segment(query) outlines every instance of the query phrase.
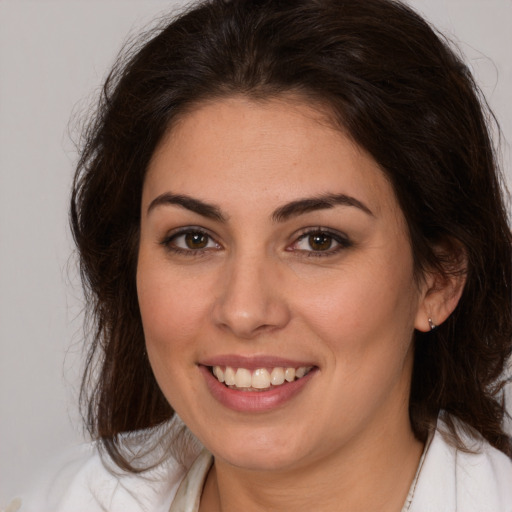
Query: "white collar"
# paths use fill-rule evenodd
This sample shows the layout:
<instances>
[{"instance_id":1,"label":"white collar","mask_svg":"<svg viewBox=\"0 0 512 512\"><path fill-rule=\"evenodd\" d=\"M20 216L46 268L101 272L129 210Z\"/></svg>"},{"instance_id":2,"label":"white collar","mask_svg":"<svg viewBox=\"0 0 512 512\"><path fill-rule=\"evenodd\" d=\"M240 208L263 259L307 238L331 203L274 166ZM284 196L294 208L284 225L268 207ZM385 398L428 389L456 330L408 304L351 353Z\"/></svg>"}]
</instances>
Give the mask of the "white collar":
<instances>
[{"instance_id":1,"label":"white collar","mask_svg":"<svg viewBox=\"0 0 512 512\"><path fill-rule=\"evenodd\" d=\"M435 431L426 444L406 500L401 512L491 512L512 512L512 462L507 456L491 446L484 440L471 437L462 430L458 432L474 453L462 452L446 441L443 435L446 426L440 417ZM169 512L198 512L202 490L208 473L213 463L213 457L208 451L203 450L192 465L185 476L171 505Z\"/></svg>"},{"instance_id":2,"label":"white collar","mask_svg":"<svg viewBox=\"0 0 512 512\"><path fill-rule=\"evenodd\" d=\"M207 450L203 449L188 471L180 485L175 497L171 505L169 512L198 512L203 487L208 473L213 463L213 456Z\"/></svg>"},{"instance_id":3,"label":"white collar","mask_svg":"<svg viewBox=\"0 0 512 512\"><path fill-rule=\"evenodd\" d=\"M213 457L207 450L203 449L188 471L181 483L174 499L171 505L169 512L198 512L199 508L202 491L208 473L213 463ZM415 477L410 487L406 501L401 512L408 512L410 508L421 469L432 438L430 435L421 457Z\"/></svg>"}]
</instances>

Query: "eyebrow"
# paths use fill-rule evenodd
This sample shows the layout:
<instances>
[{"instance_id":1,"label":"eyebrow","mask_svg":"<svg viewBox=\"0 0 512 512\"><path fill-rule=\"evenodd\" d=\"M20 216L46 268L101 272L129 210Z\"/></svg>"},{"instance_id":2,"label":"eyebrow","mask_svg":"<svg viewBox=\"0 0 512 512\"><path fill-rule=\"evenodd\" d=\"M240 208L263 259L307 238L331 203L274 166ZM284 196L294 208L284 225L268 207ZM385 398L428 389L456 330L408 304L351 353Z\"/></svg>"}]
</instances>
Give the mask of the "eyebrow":
<instances>
[{"instance_id":1,"label":"eyebrow","mask_svg":"<svg viewBox=\"0 0 512 512\"><path fill-rule=\"evenodd\" d=\"M170 193L164 193L155 198L150 204L147 210L148 215L153 209L159 206L168 205L177 205L207 218L221 222L226 222L227 218L222 213L220 208L216 206L191 197L186 195L178 195Z\"/></svg>"},{"instance_id":2,"label":"eyebrow","mask_svg":"<svg viewBox=\"0 0 512 512\"><path fill-rule=\"evenodd\" d=\"M359 209L370 216L374 216L373 212L363 203L355 198L344 194L326 194L309 198L304 198L286 204L274 211L271 218L276 222L282 222L292 217L298 216L312 211L330 209L338 205L354 207Z\"/></svg>"},{"instance_id":3,"label":"eyebrow","mask_svg":"<svg viewBox=\"0 0 512 512\"><path fill-rule=\"evenodd\" d=\"M274 222L283 222L292 217L296 217L309 212L326 209L330 209L336 206L348 206L357 208L370 216L374 216L373 212L363 203L355 198L344 194L325 194L318 196L295 200L278 208L272 213L271 217ZM175 194L168 192L157 196L149 205L147 211L148 215L154 209L159 206L168 205L177 205L207 218L221 222L226 222L227 218L218 206L191 197L186 195Z\"/></svg>"}]
</instances>

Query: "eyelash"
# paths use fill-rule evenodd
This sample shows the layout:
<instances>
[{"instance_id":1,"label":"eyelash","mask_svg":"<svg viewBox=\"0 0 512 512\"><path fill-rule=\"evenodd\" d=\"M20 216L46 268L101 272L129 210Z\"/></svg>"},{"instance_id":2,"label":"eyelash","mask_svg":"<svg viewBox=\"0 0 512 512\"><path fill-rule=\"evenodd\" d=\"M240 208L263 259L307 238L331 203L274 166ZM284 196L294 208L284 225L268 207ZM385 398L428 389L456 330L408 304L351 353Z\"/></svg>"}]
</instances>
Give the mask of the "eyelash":
<instances>
[{"instance_id":1,"label":"eyelash","mask_svg":"<svg viewBox=\"0 0 512 512\"><path fill-rule=\"evenodd\" d=\"M180 229L167 235L161 242L165 249L174 253L191 257L203 256L213 248L207 247L195 249L189 248L190 249L181 248L174 244L179 237L183 237L189 235L201 235L207 237L209 244L212 240L216 245L215 249L216 249L221 247L207 231L199 227L193 226L190 226Z\"/></svg>"},{"instance_id":2,"label":"eyelash","mask_svg":"<svg viewBox=\"0 0 512 512\"><path fill-rule=\"evenodd\" d=\"M329 248L325 250L303 250L297 249L307 257L326 257L335 255L345 249L350 248L353 244L346 235L338 232L334 232L328 229L320 227L313 228L310 228L302 232L295 242L293 243L291 247L295 246L302 241L310 236L317 235L328 237L337 244L334 248ZM287 249L291 251L292 249Z\"/></svg>"},{"instance_id":3,"label":"eyelash","mask_svg":"<svg viewBox=\"0 0 512 512\"><path fill-rule=\"evenodd\" d=\"M352 246L353 244L346 235L341 233L332 231L321 227L310 228L302 232L298 237L286 250L290 252L295 251L306 257L325 257L334 255L343 250ZM168 251L189 257L194 257L203 256L211 250L221 248L220 244L212 237L210 233L202 228L194 226L189 226L178 230L169 234L160 242ZM326 237L337 244L334 248L330 248L323 250L310 250L294 249L295 246L307 238L308 237L318 235ZM176 240L187 235L201 235L208 238L207 244L214 242L217 247L207 247L195 249L190 248L186 249L175 245Z\"/></svg>"}]
</instances>

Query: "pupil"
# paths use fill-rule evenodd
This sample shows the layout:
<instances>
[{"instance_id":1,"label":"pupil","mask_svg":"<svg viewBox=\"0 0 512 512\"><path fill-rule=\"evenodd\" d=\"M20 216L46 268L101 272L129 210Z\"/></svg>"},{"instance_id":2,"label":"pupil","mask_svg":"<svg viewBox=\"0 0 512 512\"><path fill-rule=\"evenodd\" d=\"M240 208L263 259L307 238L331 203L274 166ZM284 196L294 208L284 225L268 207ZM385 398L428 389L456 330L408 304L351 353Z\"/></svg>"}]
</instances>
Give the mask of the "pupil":
<instances>
[{"instance_id":1,"label":"pupil","mask_svg":"<svg viewBox=\"0 0 512 512\"><path fill-rule=\"evenodd\" d=\"M191 249L200 249L206 247L208 241L208 237L201 233L190 233L185 236L185 241L187 246Z\"/></svg>"},{"instance_id":2,"label":"pupil","mask_svg":"<svg viewBox=\"0 0 512 512\"><path fill-rule=\"evenodd\" d=\"M318 234L313 234L309 236L309 243L312 249L317 251L321 251L328 250L331 246L332 242L332 238L328 235L322 234L316 233Z\"/></svg>"}]
</instances>

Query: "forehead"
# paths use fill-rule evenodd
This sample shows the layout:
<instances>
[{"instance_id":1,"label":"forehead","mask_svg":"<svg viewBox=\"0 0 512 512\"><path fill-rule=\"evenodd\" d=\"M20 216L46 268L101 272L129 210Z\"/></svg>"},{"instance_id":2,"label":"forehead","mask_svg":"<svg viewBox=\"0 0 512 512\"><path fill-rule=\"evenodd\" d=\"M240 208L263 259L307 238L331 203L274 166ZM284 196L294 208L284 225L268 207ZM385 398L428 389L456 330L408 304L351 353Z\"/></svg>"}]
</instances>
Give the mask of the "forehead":
<instances>
[{"instance_id":1,"label":"forehead","mask_svg":"<svg viewBox=\"0 0 512 512\"><path fill-rule=\"evenodd\" d=\"M222 200L235 196L244 197L245 204L271 200L286 202L300 196L330 193L349 193L365 202L372 202L376 210L396 205L393 190L378 164L343 131L334 127L325 108L292 98L257 101L242 97L233 97L202 103L181 117L166 134L155 152L148 168L144 189L143 202L150 201L152 197L167 191Z\"/></svg>"}]
</instances>

